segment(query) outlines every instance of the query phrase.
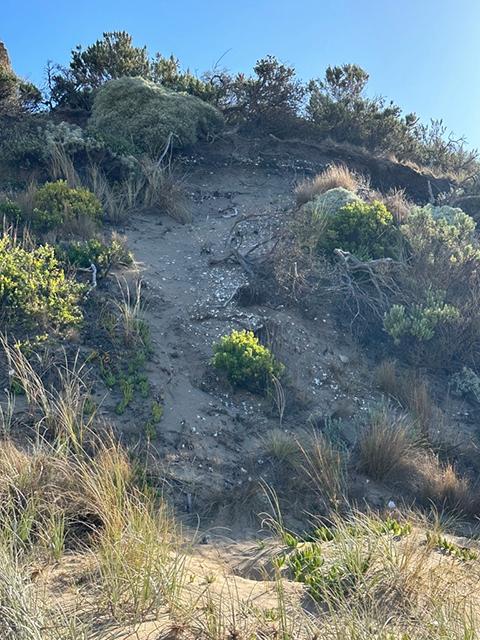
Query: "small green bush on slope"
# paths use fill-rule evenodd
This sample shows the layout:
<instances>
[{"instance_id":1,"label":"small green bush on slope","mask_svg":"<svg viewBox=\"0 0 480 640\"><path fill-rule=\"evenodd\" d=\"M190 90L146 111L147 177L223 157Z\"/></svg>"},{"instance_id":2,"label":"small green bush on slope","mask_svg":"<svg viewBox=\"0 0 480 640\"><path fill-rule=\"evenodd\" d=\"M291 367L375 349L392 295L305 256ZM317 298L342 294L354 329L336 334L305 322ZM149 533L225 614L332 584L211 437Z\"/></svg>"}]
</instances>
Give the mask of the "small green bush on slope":
<instances>
[{"instance_id":1,"label":"small green bush on slope","mask_svg":"<svg viewBox=\"0 0 480 640\"><path fill-rule=\"evenodd\" d=\"M382 203L378 201L368 204L346 189L338 187L316 196L312 200L301 207L295 227L295 233L301 245L316 253L323 252L330 256L334 249L343 249L363 259L385 257L394 257L400 252L401 238L392 215Z\"/></svg>"},{"instance_id":2,"label":"small green bush on slope","mask_svg":"<svg viewBox=\"0 0 480 640\"><path fill-rule=\"evenodd\" d=\"M371 205L360 201L354 201L344 205L335 215L330 215L324 236L320 239L318 248L330 254L336 248L350 252L363 259L369 259L385 257L393 257L399 252L400 244L399 230L395 227L392 215L380 201L374 201Z\"/></svg>"},{"instance_id":3,"label":"small green bush on slope","mask_svg":"<svg viewBox=\"0 0 480 640\"><path fill-rule=\"evenodd\" d=\"M229 335L223 336L218 343L214 345L214 357L212 362L215 368L225 373L228 379L234 386L243 387L255 392L264 392L275 377L280 376L284 368L282 364L278 363L269 349L261 344L252 331L234 331Z\"/></svg>"},{"instance_id":4,"label":"small green bush on slope","mask_svg":"<svg viewBox=\"0 0 480 640\"><path fill-rule=\"evenodd\" d=\"M45 184L39 188L34 197L34 208L31 220L32 227L41 231L45 231L77 221L88 220L96 224L100 221L102 210L100 202L93 193L83 187L75 188L69 187L66 181L61 180Z\"/></svg>"},{"instance_id":5,"label":"small green bush on slope","mask_svg":"<svg viewBox=\"0 0 480 640\"><path fill-rule=\"evenodd\" d=\"M121 264L126 265L132 264L133 260L133 256L122 241L114 236L111 241L107 243L97 238L83 241L72 241L59 248L58 253L63 262L66 262L74 267L84 269L89 267L93 262L104 275L109 271L112 266Z\"/></svg>"},{"instance_id":6,"label":"small green bush on slope","mask_svg":"<svg viewBox=\"0 0 480 640\"><path fill-rule=\"evenodd\" d=\"M4 322L10 324L30 326L37 325L59 328L77 324L81 319L81 312L77 304L82 287L67 277L56 259L53 247L48 245L40 246L32 250L23 247L6 234L0 240L0 314Z\"/></svg>"},{"instance_id":7,"label":"small green bush on slope","mask_svg":"<svg viewBox=\"0 0 480 640\"><path fill-rule=\"evenodd\" d=\"M120 152L145 153L155 156L161 153L171 136L173 144L178 147L192 144L211 131L215 131L221 126L222 120L220 113L212 106L195 97L185 93L176 93L141 78L123 78L110 81L99 90L95 98L89 127L108 144L111 148Z\"/></svg>"},{"instance_id":8,"label":"small green bush on slope","mask_svg":"<svg viewBox=\"0 0 480 640\"><path fill-rule=\"evenodd\" d=\"M384 329L402 349L405 354L413 354L428 364L435 362L444 366L451 366L453 361L460 361L473 356L480 346L478 301L479 289L480 247L475 235L475 221L458 208L427 206L413 209L406 223L400 226L400 230L407 243L409 254L409 268L398 273L396 279L400 294L394 299L384 318Z\"/></svg>"}]
</instances>

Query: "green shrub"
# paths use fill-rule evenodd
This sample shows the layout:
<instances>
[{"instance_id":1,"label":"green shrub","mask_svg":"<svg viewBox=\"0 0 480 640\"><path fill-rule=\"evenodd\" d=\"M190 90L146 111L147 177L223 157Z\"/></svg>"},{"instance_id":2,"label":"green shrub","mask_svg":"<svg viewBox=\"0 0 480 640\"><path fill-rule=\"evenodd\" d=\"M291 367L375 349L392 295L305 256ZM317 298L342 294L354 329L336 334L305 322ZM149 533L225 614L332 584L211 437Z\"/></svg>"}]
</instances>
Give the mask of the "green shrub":
<instances>
[{"instance_id":1,"label":"green shrub","mask_svg":"<svg viewBox=\"0 0 480 640\"><path fill-rule=\"evenodd\" d=\"M0 126L0 166L1 170L0 182L3 182L2 178L7 178L13 182L22 177L22 171L41 170L46 169L45 137L44 131L45 123L45 116L40 115L25 115L9 119L8 126Z\"/></svg>"},{"instance_id":2,"label":"green shrub","mask_svg":"<svg viewBox=\"0 0 480 640\"><path fill-rule=\"evenodd\" d=\"M233 386L244 387L255 392L264 392L274 377L280 376L284 369L283 365L277 362L269 349L261 344L253 332L244 330L240 331L234 331L229 335L223 336L218 343L214 345L214 356L212 362L213 366L226 374L228 379Z\"/></svg>"},{"instance_id":3,"label":"green shrub","mask_svg":"<svg viewBox=\"0 0 480 640\"><path fill-rule=\"evenodd\" d=\"M318 249L331 254L336 247L354 254L359 258L368 259L398 256L400 248L400 234L394 224L392 215L381 202L375 201L371 204L356 200L341 207L338 213L329 216L327 226L324 234L319 241Z\"/></svg>"},{"instance_id":4,"label":"green shrub","mask_svg":"<svg viewBox=\"0 0 480 640\"><path fill-rule=\"evenodd\" d=\"M470 368L464 366L461 371L454 374L451 379L450 384L453 391L457 395L465 397L477 403L480 403L480 377Z\"/></svg>"},{"instance_id":5,"label":"green shrub","mask_svg":"<svg viewBox=\"0 0 480 640\"><path fill-rule=\"evenodd\" d=\"M360 202L359 198L352 192L342 187L337 187L317 195L300 207L293 224L293 230L297 240L303 249L307 249L311 253L316 253L325 237L325 233L331 217L337 214L343 206L353 202Z\"/></svg>"},{"instance_id":6,"label":"green shrub","mask_svg":"<svg viewBox=\"0 0 480 640\"><path fill-rule=\"evenodd\" d=\"M31 223L33 228L43 232L54 228L85 220L98 224L101 219L102 210L100 202L93 193L84 188L70 188L66 181L61 180L45 184L39 188L34 197L34 208Z\"/></svg>"},{"instance_id":7,"label":"green shrub","mask_svg":"<svg viewBox=\"0 0 480 640\"><path fill-rule=\"evenodd\" d=\"M0 203L0 218L5 218L6 221L13 224L20 220L22 216L22 212L20 207L16 203L11 200L7 198L6 200Z\"/></svg>"},{"instance_id":8,"label":"green shrub","mask_svg":"<svg viewBox=\"0 0 480 640\"><path fill-rule=\"evenodd\" d=\"M110 81L101 88L96 95L90 120L90 129L107 143L112 149L122 153L147 153L152 156L157 156L162 152L171 136L173 145L180 147L194 143L209 133L218 130L222 121L220 113L213 107L194 96L184 93L176 93L141 78L124 78Z\"/></svg>"},{"instance_id":9,"label":"green shrub","mask_svg":"<svg viewBox=\"0 0 480 640\"><path fill-rule=\"evenodd\" d=\"M82 287L67 277L59 265L52 246L44 245L31 250L24 248L5 235L0 240L0 312L6 322L14 324L51 326L59 328L77 324L81 319L81 312L77 304Z\"/></svg>"},{"instance_id":10,"label":"green shrub","mask_svg":"<svg viewBox=\"0 0 480 640\"><path fill-rule=\"evenodd\" d=\"M206 74L207 86L216 88L209 98L215 100L218 105L224 109L226 117L232 122L259 126L265 130L274 133L290 133L297 122L298 116L301 110L306 92L306 88L296 77L296 72L294 68L284 64L271 55L257 61L253 69L255 76L248 76L242 72L233 76L225 71L219 73L216 69L212 73Z\"/></svg>"},{"instance_id":11,"label":"green shrub","mask_svg":"<svg viewBox=\"0 0 480 640\"><path fill-rule=\"evenodd\" d=\"M429 291L425 303L420 305L414 305L408 309L403 305L394 304L384 317L384 327L387 332L394 340L398 344L403 336L410 336L420 341L427 341L433 338L437 329L443 325L455 324L459 322L461 316L459 310L454 306L444 302L445 292Z\"/></svg>"},{"instance_id":12,"label":"green shrub","mask_svg":"<svg viewBox=\"0 0 480 640\"><path fill-rule=\"evenodd\" d=\"M474 240L475 220L458 208L444 206L439 208L429 205L423 207L414 207L406 223L401 227L401 231L408 241L412 250L417 254L424 254L430 263L447 258L456 263L472 256L472 244Z\"/></svg>"},{"instance_id":13,"label":"green shrub","mask_svg":"<svg viewBox=\"0 0 480 640\"><path fill-rule=\"evenodd\" d=\"M473 549L466 547L461 547L438 533L427 531L426 534L427 544L431 547L437 550L443 554L452 556L461 561L465 562L475 560L478 558L478 553Z\"/></svg>"},{"instance_id":14,"label":"green shrub","mask_svg":"<svg viewBox=\"0 0 480 640\"><path fill-rule=\"evenodd\" d=\"M58 254L61 260L67 262L72 266L78 268L88 268L93 263L101 273L105 275L109 271L111 267L119 264L128 265L132 264L133 259L132 255L121 241L114 237L110 243L105 243L96 238L85 241L72 241L62 247L58 250Z\"/></svg>"},{"instance_id":15,"label":"green shrub","mask_svg":"<svg viewBox=\"0 0 480 640\"><path fill-rule=\"evenodd\" d=\"M480 247L474 233L475 225L473 219L460 210L448 207L435 207L429 206L414 208L406 223L400 227L409 256L407 265L396 272L397 295L393 296L391 291L386 292L390 304L384 319L384 328L397 344L402 343L402 355L411 356L423 365L457 369L465 363L466 358L474 357L479 343L480 316L477 302L480 291L479 287Z\"/></svg>"}]
</instances>

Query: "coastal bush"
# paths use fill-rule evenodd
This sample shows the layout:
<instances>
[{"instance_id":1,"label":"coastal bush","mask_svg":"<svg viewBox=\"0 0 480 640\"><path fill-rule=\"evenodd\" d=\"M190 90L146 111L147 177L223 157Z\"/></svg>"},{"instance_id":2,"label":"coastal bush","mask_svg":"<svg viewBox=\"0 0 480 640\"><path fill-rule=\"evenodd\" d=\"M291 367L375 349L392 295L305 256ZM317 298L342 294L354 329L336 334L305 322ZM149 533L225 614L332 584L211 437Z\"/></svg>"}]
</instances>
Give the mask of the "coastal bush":
<instances>
[{"instance_id":1,"label":"coastal bush","mask_svg":"<svg viewBox=\"0 0 480 640\"><path fill-rule=\"evenodd\" d=\"M14 224L20 219L22 215L22 211L19 205L7 197L4 201L0 202L0 218L5 219L7 223Z\"/></svg>"},{"instance_id":2,"label":"coastal bush","mask_svg":"<svg viewBox=\"0 0 480 640\"><path fill-rule=\"evenodd\" d=\"M8 235L4 235L0 240L0 314L5 322L13 326L24 325L28 327L32 325L60 328L78 324L82 317L78 302L82 287L66 276L57 259L53 247L45 245L32 249L23 247Z\"/></svg>"},{"instance_id":3,"label":"coastal bush","mask_svg":"<svg viewBox=\"0 0 480 640\"><path fill-rule=\"evenodd\" d=\"M405 223L399 227L406 242L407 266L399 270L396 278L397 294L388 296L391 302L383 321L384 329L403 350L403 354L412 356L428 365L452 367L465 364L465 358L471 358L480 347L480 318L477 302L480 291L479 269L480 263L480 247L475 237L475 221L459 209L448 207L428 207L415 207Z\"/></svg>"},{"instance_id":4,"label":"coastal bush","mask_svg":"<svg viewBox=\"0 0 480 640\"><path fill-rule=\"evenodd\" d=\"M360 259L369 259L383 257L397 257L402 243L400 233L394 223L393 216L381 201L375 201L370 204L362 201L353 193L341 187L337 187L315 197L301 207L294 222L294 232L301 246L306 247L315 253L324 253L330 256L336 248L355 254Z\"/></svg>"},{"instance_id":5,"label":"coastal bush","mask_svg":"<svg viewBox=\"0 0 480 640\"><path fill-rule=\"evenodd\" d=\"M136 154L146 153L157 158L170 140L175 147L181 147L192 144L218 130L222 123L222 117L215 108L196 97L185 93L176 93L142 78L125 78L107 82L96 94L89 123L90 129L115 151Z\"/></svg>"},{"instance_id":6,"label":"coastal bush","mask_svg":"<svg viewBox=\"0 0 480 640\"><path fill-rule=\"evenodd\" d=\"M444 302L444 292L439 292L429 291L427 295L425 303L421 305L416 305L407 310L404 305L393 305L385 317L384 322L385 329L398 344L402 336L409 335L421 341L427 341L433 338L438 327L444 325L460 321L460 313L457 308Z\"/></svg>"},{"instance_id":7,"label":"coastal bush","mask_svg":"<svg viewBox=\"0 0 480 640\"><path fill-rule=\"evenodd\" d=\"M307 91L305 86L296 77L296 72L294 68L283 63L271 55L258 60L253 69L253 75L249 76L243 72L233 75L225 71L221 72L206 73L205 79L210 90L210 100L216 103L230 122L237 124L250 124L272 133L282 134L289 133L298 121L299 117Z\"/></svg>"},{"instance_id":8,"label":"coastal bush","mask_svg":"<svg viewBox=\"0 0 480 640\"><path fill-rule=\"evenodd\" d=\"M66 181L60 180L55 182L47 183L38 189L34 197L34 207L31 222L33 228L40 231L47 231L60 226L67 226L72 223L85 221L89 221L97 225L101 221L102 207L96 196L87 189L81 187L77 188L70 188Z\"/></svg>"},{"instance_id":9,"label":"coastal bush","mask_svg":"<svg viewBox=\"0 0 480 640\"><path fill-rule=\"evenodd\" d=\"M97 238L81 241L72 241L59 248L58 253L61 259L71 265L77 268L88 268L93 262L103 276L114 266L119 264L130 265L133 260L132 255L128 250L123 242L117 237L113 237L110 242L104 242Z\"/></svg>"},{"instance_id":10,"label":"coastal bush","mask_svg":"<svg viewBox=\"0 0 480 640\"><path fill-rule=\"evenodd\" d=\"M324 235L320 240L318 248L330 254L336 248L352 253L361 259L370 259L384 257L394 257L398 254L400 247L400 235L394 224L392 215L380 201L374 201L371 205L361 201L354 201L345 205L334 215L329 216L327 227Z\"/></svg>"},{"instance_id":11,"label":"coastal bush","mask_svg":"<svg viewBox=\"0 0 480 640\"><path fill-rule=\"evenodd\" d=\"M214 355L212 363L215 368L224 373L231 384L239 387L243 387L256 392L264 392L273 378L281 375L284 368L274 357L268 348L262 345L252 331L234 331L230 334L222 337L218 343L214 345Z\"/></svg>"}]
</instances>

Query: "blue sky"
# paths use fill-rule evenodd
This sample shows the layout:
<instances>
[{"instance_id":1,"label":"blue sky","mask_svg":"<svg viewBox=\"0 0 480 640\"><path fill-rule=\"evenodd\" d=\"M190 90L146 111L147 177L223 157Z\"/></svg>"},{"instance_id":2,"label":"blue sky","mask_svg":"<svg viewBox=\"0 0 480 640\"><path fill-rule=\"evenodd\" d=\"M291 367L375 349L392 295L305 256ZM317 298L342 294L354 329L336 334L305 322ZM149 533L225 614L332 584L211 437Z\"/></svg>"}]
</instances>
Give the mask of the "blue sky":
<instances>
[{"instance_id":1,"label":"blue sky","mask_svg":"<svg viewBox=\"0 0 480 640\"><path fill-rule=\"evenodd\" d=\"M480 147L480 0L318 0L82 0L2 0L0 14L0 39L5 41L17 73L40 84L47 60L66 64L71 50L76 44L88 45L99 37L103 31L126 30L133 34L136 45L146 44L151 52L174 53L184 65L200 72L210 67L227 51L221 63L235 71L249 71L258 58L270 53L295 66L302 79L322 76L327 65L354 62L364 67L370 74L369 95L382 94L395 101L407 111L414 111L426 122L430 117L441 118L456 134L465 134L471 146Z\"/></svg>"}]
</instances>

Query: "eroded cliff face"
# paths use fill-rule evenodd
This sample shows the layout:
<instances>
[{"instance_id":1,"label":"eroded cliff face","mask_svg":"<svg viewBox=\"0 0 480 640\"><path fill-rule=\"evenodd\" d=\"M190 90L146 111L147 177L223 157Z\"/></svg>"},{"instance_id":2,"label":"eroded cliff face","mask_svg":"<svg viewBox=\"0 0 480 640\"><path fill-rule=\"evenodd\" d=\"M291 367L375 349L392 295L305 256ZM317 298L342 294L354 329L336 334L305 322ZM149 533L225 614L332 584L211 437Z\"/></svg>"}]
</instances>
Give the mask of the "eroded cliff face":
<instances>
[{"instance_id":1,"label":"eroded cliff face","mask_svg":"<svg viewBox=\"0 0 480 640\"><path fill-rule=\"evenodd\" d=\"M0 67L1 67L6 70L11 71L12 71L12 69L9 56L5 45L1 40L0 42Z\"/></svg>"}]
</instances>

